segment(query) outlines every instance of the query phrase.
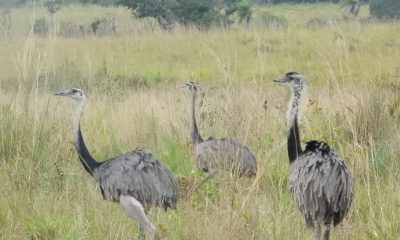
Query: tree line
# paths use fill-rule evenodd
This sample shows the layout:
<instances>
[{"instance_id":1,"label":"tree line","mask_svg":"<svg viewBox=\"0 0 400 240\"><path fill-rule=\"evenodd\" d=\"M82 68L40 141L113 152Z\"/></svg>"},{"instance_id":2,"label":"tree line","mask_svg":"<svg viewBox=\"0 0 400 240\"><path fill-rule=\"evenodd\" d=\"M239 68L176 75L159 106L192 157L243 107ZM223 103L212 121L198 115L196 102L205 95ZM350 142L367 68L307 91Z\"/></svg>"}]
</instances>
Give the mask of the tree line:
<instances>
[{"instance_id":1,"label":"tree line","mask_svg":"<svg viewBox=\"0 0 400 240\"><path fill-rule=\"evenodd\" d=\"M166 30L170 28L176 23L186 26L195 26L199 28L207 28L213 25L227 26L232 23L234 18L239 19L239 22L246 21L250 21L253 9L262 4L297 3L315 3L330 2L344 5L357 6L356 13L362 4L369 4L371 16L380 19L400 19L400 0L40 0L36 3L49 7L64 4L72 4L76 3L85 4L116 5L121 5L130 9L133 15L139 18L150 18L155 19L162 28ZM14 7L30 3L34 0L3 0L0 4L0 8Z\"/></svg>"}]
</instances>

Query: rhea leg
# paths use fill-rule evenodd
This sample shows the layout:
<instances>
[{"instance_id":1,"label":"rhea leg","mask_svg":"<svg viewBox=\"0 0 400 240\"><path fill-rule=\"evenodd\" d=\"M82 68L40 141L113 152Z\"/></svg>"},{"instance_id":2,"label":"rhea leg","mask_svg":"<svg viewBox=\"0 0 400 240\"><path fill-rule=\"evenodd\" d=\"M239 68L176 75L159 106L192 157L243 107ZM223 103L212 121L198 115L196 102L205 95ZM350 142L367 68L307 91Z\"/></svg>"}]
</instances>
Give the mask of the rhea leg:
<instances>
[{"instance_id":1,"label":"rhea leg","mask_svg":"<svg viewBox=\"0 0 400 240\"><path fill-rule=\"evenodd\" d=\"M135 199L134 197L124 195L120 195L120 203L122 207L128 216L129 217L137 221L139 225L140 231L140 239L144 239L145 235L146 230L147 231L152 235L152 239L157 240L159 239L159 235L156 228L155 227L149 220L146 215L145 210L140 202Z\"/></svg>"},{"instance_id":2,"label":"rhea leg","mask_svg":"<svg viewBox=\"0 0 400 240\"><path fill-rule=\"evenodd\" d=\"M329 240L330 236L331 226L331 224L327 224L325 229L324 231L323 240Z\"/></svg>"},{"instance_id":3,"label":"rhea leg","mask_svg":"<svg viewBox=\"0 0 400 240\"><path fill-rule=\"evenodd\" d=\"M314 228L315 240L321 240L321 228L320 224L316 223L314 223Z\"/></svg>"}]
</instances>

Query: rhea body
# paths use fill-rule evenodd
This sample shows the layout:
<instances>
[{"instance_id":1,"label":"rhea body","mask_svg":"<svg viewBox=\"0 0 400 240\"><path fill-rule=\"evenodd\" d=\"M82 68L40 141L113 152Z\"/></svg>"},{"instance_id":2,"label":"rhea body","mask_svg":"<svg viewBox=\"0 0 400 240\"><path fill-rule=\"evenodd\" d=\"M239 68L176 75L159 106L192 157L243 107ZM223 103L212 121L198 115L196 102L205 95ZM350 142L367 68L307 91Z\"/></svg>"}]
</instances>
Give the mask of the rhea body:
<instances>
[{"instance_id":1,"label":"rhea body","mask_svg":"<svg viewBox=\"0 0 400 240\"><path fill-rule=\"evenodd\" d=\"M167 167L152 156L152 154L140 149L135 150L103 162L99 162L94 159L88 150L84 142L80 125L80 121L86 102L86 97L83 90L72 88L54 95L61 96L68 96L75 100L75 109L73 117L73 132L76 150L80 161L85 169L96 181L100 186L101 192L104 200L119 202L127 215L139 224L141 240L145 237L145 233L149 233L153 239L159 239L159 234L156 228L150 221L146 215L147 211L152 207L159 207L166 210L169 208L176 208L178 197L178 187L174 177Z\"/></svg>"},{"instance_id":2,"label":"rhea body","mask_svg":"<svg viewBox=\"0 0 400 240\"><path fill-rule=\"evenodd\" d=\"M289 86L292 94L287 115L289 127L288 139L287 143L289 160L291 167L289 182L291 194L300 211L303 215L307 226L313 229L316 240L329 240L332 227L338 225L344 218L348 212L351 206L353 198L353 180L350 172L341 158L335 151L330 148L326 142L314 140L307 142L305 149L303 151L300 143L299 120L299 110L303 97L307 90L307 83L305 79L301 74L294 72L289 72L281 80L275 80L275 82L283 83ZM321 226L325 227L324 233L321 232Z\"/></svg>"},{"instance_id":3,"label":"rhea body","mask_svg":"<svg viewBox=\"0 0 400 240\"><path fill-rule=\"evenodd\" d=\"M195 146L195 151L198 167L205 172L214 171L212 170L220 169L232 171L240 176L252 176L256 175L257 167L256 159L253 153L244 145L233 139L216 139L211 137L207 140L203 140L199 132L196 120L195 102L196 102L197 93L199 86L193 82L189 82L185 84L191 93L191 115L192 131L191 133L193 142Z\"/></svg>"}]
</instances>

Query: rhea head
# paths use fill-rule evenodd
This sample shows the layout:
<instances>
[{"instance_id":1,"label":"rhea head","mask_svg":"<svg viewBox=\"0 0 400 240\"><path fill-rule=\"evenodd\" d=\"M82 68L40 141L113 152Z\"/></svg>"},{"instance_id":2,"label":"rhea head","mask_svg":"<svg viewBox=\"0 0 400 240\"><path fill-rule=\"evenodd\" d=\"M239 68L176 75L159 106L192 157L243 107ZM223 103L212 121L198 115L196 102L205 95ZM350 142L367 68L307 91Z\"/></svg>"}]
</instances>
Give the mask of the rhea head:
<instances>
[{"instance_id":1,"label":"rhea head","mask_svg":"<svg viewBox=\"0 0 400 240\"><path fill-rule=\"evenodd\" d=\"M184 87L188 88L191 92L196 92L199 88L200 90L200 88L199 84L192 81L190 81L186 83Z\"/></svg>"},{"instance_id":2,"label":"rhea head","mask_svg":"<svg viewBox=\"0 0 400 240\"><path fill-rule=\"evenodd\" d=\"M282 83L290 87L292 91L292 96L288 106L289 108L287 114L287 118L290 125L296 117L299 118L299 109L300 103L304 97L307 87L307 83L304 77L300 74L296 72L289 72L285 74L283 78L273 81L278 83Z\"/></svg>"},{"instance_id":3,"label":"rhea head","mask_svg":"<svg viewBox=\"0 0 400 240\"><path fill-rule=\"evenodd\" d=\"M71 98L78 102L79 102L86 99L86 97L84 93L81 89L75 88L71 88L69 89L68 89L58 93L56 93L53 95L60 96L66 96Z\"/></svg>"},{"instance_id":4,"label":"rhea head","mask_svg":"<svg viewBox=\"0 0 400 240\"><path fill-rule=\"evenodd\" d=\"M304 76L299 73L295 72L289 72L285 74L283 78L276 80L274 80L274 82L281 83L283 83L290 86L294 89L302 89L306 82Z\"/></svg>"}]
</instances>

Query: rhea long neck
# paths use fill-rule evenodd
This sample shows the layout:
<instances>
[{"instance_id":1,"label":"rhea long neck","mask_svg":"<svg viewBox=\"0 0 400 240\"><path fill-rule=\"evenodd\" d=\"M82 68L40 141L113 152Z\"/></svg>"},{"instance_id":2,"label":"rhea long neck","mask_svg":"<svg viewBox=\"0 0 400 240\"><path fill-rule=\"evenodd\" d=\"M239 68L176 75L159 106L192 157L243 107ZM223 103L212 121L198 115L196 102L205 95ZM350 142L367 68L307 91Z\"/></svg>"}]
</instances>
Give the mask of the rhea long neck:
<instances>
[{"instance_id":1,"label":"rhea long neck","mask_svg":"<svg viewBox=\"0 0 400 240\"><path fill-rule=\"evenodd\" d=\"M80 160L83 166L88 173L93 176L94 171L99 165L100 167L100 163L95 160L91 155L86 146L84 142L81 130L80 123L81 117L86 103L86 99L85 98L76 103L76 107L75 112L73 118L73 132L75 140L75 144L76 150L79 156L79 160Z\"/></svg>"},{"instance_id":2,"label":"rhea long neck","mask_svg":"<svg viewBox=\"0 0 400 240\"><path fill-rule=\"evenodd\" d=\"M195 103L197 92L197 90L193 90L192 95L191 109L192 127L192 139L195 145L196 144L200 143L204 140L201 137L197 126L195 112Z\"/></svg>"},{"instance_id":3,"label":"rhea long neck","mask_svg":"<svg viewBox=\"0 0 400 240\"><path fill-rule=\"evenodd\" d=\"M288 149L289 163L292 164L298 157L302 152L300 141L299 124L299 107L301 103L301 97L305 88L301 86L297 88L292 88L292 98L289 104L288 117L289 128L288 139L287 143Z\"/></svg>"}]
</instances>

